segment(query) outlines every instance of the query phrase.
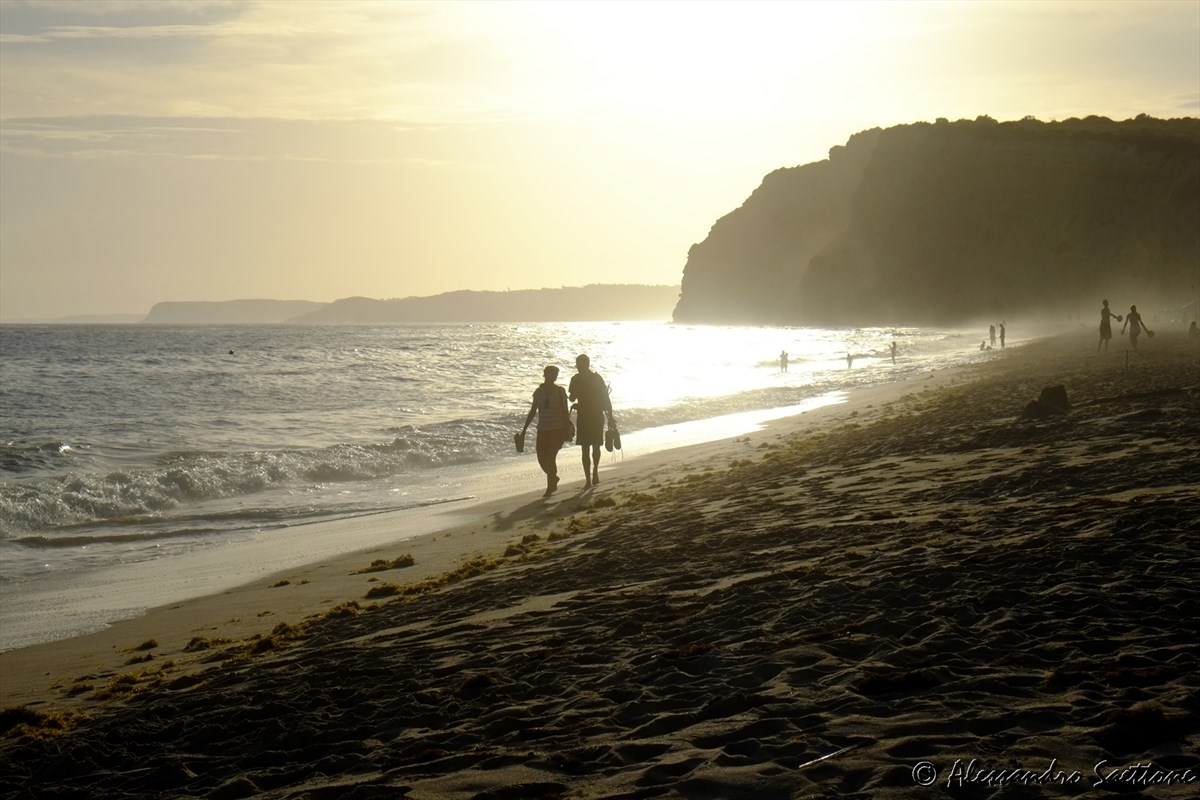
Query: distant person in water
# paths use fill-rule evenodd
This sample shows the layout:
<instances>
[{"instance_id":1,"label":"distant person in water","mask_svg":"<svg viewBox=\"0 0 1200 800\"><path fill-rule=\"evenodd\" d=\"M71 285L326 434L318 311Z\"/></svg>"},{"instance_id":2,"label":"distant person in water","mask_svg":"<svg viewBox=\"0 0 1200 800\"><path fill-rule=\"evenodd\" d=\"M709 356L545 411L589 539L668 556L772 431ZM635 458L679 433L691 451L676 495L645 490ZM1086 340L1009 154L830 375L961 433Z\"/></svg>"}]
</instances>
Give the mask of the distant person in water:
<instances>
[{"instance_id":1,"label":"distant person in water","mask_svg":"<svg viewBox=\"0 0 1200 800\"><path fill-rule=\"evenodd\" d=\"M897 350L897 345L895 341L890 342L890 348L891 360L894 366L896 362Z\"/></svg>"},{"instance_id":2,"label":"distant person in water","mask_svg":"<svg viewBox=\"0 0 1200 800\"><path fill-rule=\"evenodd\" d=\"M1109 340L1112 338L1111 319L1115 317L1116 321L1121 322L1123 318L1118 314L1114 315L1109 308L1109 301L1106 299L1102 301L1101 317L1099 333L1100 337L1098 345L1098 353L1103 346L1104 351L1107 352Z\"/></svg>"},{"instance_id":3,"label":"distant person in water","mask_svg":"<svg viewBox=\"0 0 1200 800\"><path fill-rule=\"evenodd\" d=\"M537 425L536 452L539 464L548 479L544 496L548 497L556 491L559 481L556 460L558 452L571 437L568 403L565 390L555 383L560 371L556 366L551 365L544 368L544 382L535 389L531 405L521 433L517 437L518 451L523 450L524 436L536 415Z\"/></svg>"},{"instance_id":4,"label":"distant person in water","mask_svg":"<svg viewBox=\"0 0 1200 800\"><path fill-rule=\"evenodd\" d=\"M581 457L585 478L585 489L599 484L598 471L601 449L605 441L605 418L611 426L616 427L607 385L600 374L591 370L589 357L584 353L576 358L577 374L571 377L568 392L570 401L574 403L577 410L576 441L581 449Z\"/></svg>"},{"instance_id":5,"label":"distant person in water","mask_svg":"<svg viewBox=\"0 0 1200 800\"><path fill-rule=\"evenodd\" d=\"M785 373L788 372L789 356L786 350L782 351L781 352L779 357L780 371Z\"/></svg>"},{"instance_id":6,"label":"distant person in water","mask_svg":"<svg viewBox=\"0 0 1200 800\"><path fill-rule=\"evenodd\" d=\"M1005 325L1003 322L999 324L999 335L1000 347L1003 349L1005 346L1006 330Z\"/></svg>"},{"instance_id":7,"label":"distant person in water","mask_svg":"<svg viewBox=\"0 0 1200 800\"><path fill-rule=\"evenodd\" d=\"M1152 337L1155 334L1145 324L1135 305L1131 305L1130 310L1125 318L1125 323L1122 328L1122 334L1128 325L1132 348L1136 350L1138 345L1138 339L1141 332L1144 328L1148 336Z\"/></svg>"},{"instance_id":8,"label":"distant person in water","mask_svg":"<svg viewBox=\"0 0 1200 800\"><path fill-rule=\"evenodd\" d=\"M990 345L993 349L995 347L997 339L996 332L996 325L990 325L989 328Z\"/></svg>"}]
</instances>

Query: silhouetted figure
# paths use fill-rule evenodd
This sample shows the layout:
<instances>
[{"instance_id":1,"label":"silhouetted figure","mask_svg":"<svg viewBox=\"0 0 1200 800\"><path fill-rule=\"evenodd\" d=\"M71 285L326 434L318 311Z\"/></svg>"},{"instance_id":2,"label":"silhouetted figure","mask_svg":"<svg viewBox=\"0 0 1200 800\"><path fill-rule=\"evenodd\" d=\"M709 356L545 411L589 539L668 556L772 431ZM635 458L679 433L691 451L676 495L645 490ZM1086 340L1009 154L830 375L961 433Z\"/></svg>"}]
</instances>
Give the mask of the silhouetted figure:
<instances>
[{"instance_id":1,"label":"silhouetted figure","mask_svg":"<svg viewBox=\"0 0 1200 800\"><path fill-rule=\"evenodd\" d=\"M601 375L591 370L589 357L584 353L576 358L577 375L572 376L569 386L569 398L577 408L576 441L581 448L581 456L585 479L585 489L599 484L598 476L601 448L605 442L605 418L611 426L616 427L607 385Z\"/></svg>"},{"instance_id":2,"label":"silhouetted figure","mask_svg":"<svg viewBox=\"0 0 1200 800\"><path fill-rule=\"evenodd\" d=\"M852 369L853 354L847 353L846 359L847 361L847 365L848 369Z\"/></svg>"},{"instance_id":3,"label":"silhouetted figure","mask_svg":"<svg viewBox=\"0 0 1200 800\"><path fill-rule=\"evenodd\" d=\"M1003 322L999 324L999 336L1000 346L1002 349L1005 347L1006 329Z\"/></svg>"},{"instance_id":4,"label":"silhouetted figure","mask_svg":"<svg viewBox=\"0 0 1200 800\"><path fill-rule=\"evenodd\" d=\"M987 349L987 345L986 340L981 340L981 342L979 350L982 352L986 350Z\"/></svg>"},{"instance_id":5,"label":"silhouetted figure","mask_svg":"<svg viewBox=\"0 0 1200 800\"><path fill-rule=\"evenodd\" d=\"M1189 338L1194 339L1200 338L1200 328L1198 326L1196 321L1192 321L1189 328L1188 333Z\"/></svg>"},{"instance_id":6,"label":"silhouetted figure","mask_svg":"<svg viewBox=\"0 0 1200 800\"><path fill-rule=\"evenodd\" d=\"M990 347L994 348L996 344L997 339L996 332L996 325L990 325L989 327Z\"/></svg>"},{"instance_id":7,"label":"silhouetted figure","mask_svg":"<svg viewBox=\"0 0 1200 800\"><path fill-rule=\"evenodd\" d=\"M1136 350L1138 345L1138 338L1143 328L1149 337L1153 337L1154 332L1146 326L1140 314L1137 310L1135 305L1131 305L1130 310L1126 316L1125 323L1121 329L1124 334L1126 326L1128 326L1132 348Z\"/></svg>"},{"instance_id":8,"label":"silhouetted figure","mask_svg":"<svg viewBox=\"0 0 1200 800\"><path fill-rule=\"evenodd\" d=\"M1111 324L1111 319L1115 317L1116 321L1121 322L1123 318L1118 314L1114 315L1110 310L1108 301L1106 298L1102 303L1100 327L1100 337L1098 345L1098 353L1103 346L1104 351L1107 352L1109 339L1110 341L1112 337Z\"/></svg>"},{"instance_id":9,"label":"silhouetted figure","mask_svg":"<svg viewBox=\"0 0 1200 800\"><path fill-rule=\"evenodd\" d=\"M781 351L779 358L780 371L785 373L788 372L789 355L786 351Z\"/></svg>"},{"instance_id":10,"label":"silhouetted figure","mask_svg":"<svg viewBox=\"0 0 1200 800\"><path fill-rule=\"evenodd\" d=\"M896 362L897 350L897 345L895 341L890 342L890 348L891 360L894 366Z\"/></svg>"},{"instance_id":11,"label":"silhouetted figure","mask_svg":"<svg viewBox=\"0 0 1200 800\"><path fill-rule=\"evenodd\" d=\"M536 451L539 465L547 477L547 487L543 496L549 496L556 491L559 481L556 462L558 452L571 437L568 403L565 390L555 383L560 369L551 365L544 368L544 382L535 389L530 408L521 433L516 436L517 451L523 451L524 436L536 415L537 426Z\"/></svg>"}]
</instances>

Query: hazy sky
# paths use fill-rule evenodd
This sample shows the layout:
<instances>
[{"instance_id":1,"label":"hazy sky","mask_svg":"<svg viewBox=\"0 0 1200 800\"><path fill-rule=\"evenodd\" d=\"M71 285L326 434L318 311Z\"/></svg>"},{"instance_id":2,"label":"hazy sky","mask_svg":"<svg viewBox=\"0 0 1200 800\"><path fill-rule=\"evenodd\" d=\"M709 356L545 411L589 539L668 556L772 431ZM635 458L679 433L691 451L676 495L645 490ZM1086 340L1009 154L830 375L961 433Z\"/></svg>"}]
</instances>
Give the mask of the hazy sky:
<instances>
[{"instance_id":1,"label":"hazy sky","mask_svg":"<svg viewBox=\"0 0 1200 800\"><path fill-rule=\"evenodd\" d=\"M678 283L690 248L776 168L818 161L857 130L944 117L997 119L1200 115L1200 1L1005 2L621 2L399 2L391 0L0 0L0 319L98 313L143 313L160 300L217 300L261 297L326 301L349 296L400 297L463 289L515 289L595 283Z\"/></svg>"}]
</instances>

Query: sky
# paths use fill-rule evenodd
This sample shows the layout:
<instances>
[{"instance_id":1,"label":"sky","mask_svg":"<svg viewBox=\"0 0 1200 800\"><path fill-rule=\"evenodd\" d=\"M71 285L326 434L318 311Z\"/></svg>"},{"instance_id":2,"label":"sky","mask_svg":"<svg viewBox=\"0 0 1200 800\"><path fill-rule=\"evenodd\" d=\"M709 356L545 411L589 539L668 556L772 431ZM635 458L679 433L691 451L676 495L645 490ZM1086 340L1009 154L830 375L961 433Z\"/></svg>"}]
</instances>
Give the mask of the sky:
<instances>
[{"instance_id":1,"label":"sky","mask_svg":"<svg viewBox=\"0 0 1200 800\"><path fill-rule=\"evenodd\" d=\"M776 169L816 162L859 130L937 119L1042 119L1200 116L1200 0L844 2L719 0L504 2L356 0L0 0L0 321L96 314L143 314L159 301L422 296L463 289L508 290L606 283L678 284L690 249Z\"/></svg>"}]
</instances>

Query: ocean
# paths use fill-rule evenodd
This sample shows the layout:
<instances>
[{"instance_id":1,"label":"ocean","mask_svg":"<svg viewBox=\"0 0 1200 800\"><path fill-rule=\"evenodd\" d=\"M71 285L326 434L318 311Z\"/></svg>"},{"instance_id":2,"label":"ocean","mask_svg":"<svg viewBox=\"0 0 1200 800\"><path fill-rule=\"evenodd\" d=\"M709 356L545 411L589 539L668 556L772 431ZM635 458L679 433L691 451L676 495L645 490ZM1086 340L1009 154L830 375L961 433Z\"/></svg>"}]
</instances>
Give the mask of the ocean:
<instances>
[{"instance_id":1,"label":"ocean","mask_svg":"<svg viewBox=\"0 0 1200 800\"><path fill-rule=\"evenodd\" d=\"M824 329L693 326L640 322L582 323L326 326L0 325L0 651L84 633L165 599L212 590L212 585L177 585L173 593L142 597L123 569L164 576L200 552L211 562L237 562L240 546L268 534L288 543L289 558L314 560L329 554L304 539L316 522L471 501L494 475L508 474L512 493L539 490L545 484L530 450L519 456L512 445L545 365L556 364L566 386L577 354L588 353L608 384L625 449L605 456L601 470L637 453L750 430L767 411L793 413L809 404L838 401L847 391L982 359L979 331L915 329ZM578 464L574 452L559 460L567 492ZM780 370L779 352L789 352L789 369ZM333 546L356 550L363 542L348 540ZM69 588L90 587L68 602Z\"/></svg>"}]
</instances>

